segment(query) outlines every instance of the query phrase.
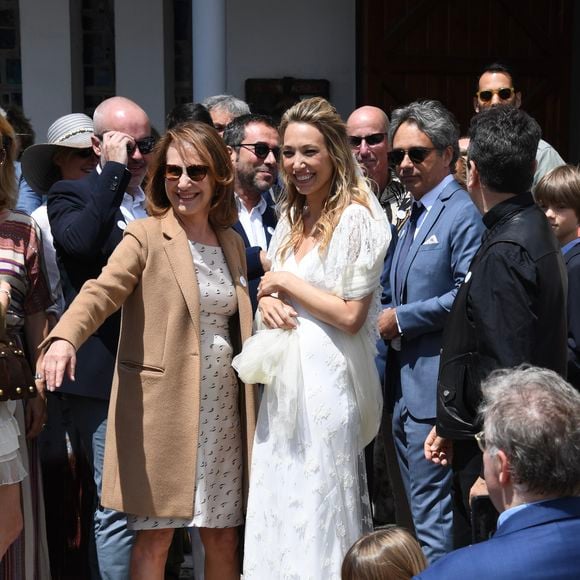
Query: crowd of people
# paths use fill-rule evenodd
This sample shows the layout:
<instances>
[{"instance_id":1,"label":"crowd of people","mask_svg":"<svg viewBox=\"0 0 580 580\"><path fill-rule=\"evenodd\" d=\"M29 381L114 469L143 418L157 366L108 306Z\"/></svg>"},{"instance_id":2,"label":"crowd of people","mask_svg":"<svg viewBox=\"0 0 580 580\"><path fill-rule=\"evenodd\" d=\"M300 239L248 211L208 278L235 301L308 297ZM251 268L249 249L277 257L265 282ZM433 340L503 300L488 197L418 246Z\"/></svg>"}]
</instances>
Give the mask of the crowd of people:
<instances>
[{"instance_id":1,"label":"crowd of people","mask_svg":"<svg viewBox=\"0 0 580 580\"><path fill-rule=\"evenodd\" d=\"M522 109L523 99L513 72L494 63L478 77L469 135L463 138L453 113L437 100L416 101L387 112L365 104L343 121L331 103L319 96L296 101L277 123L233 96L221 95L176 107L167 118L167 129L155 139L146 111L120 95L102 101L91 118L78 112L56 119L49 129L46 142L18 150L15 128L0 114L0 314L6 309L6 327L28 354L39 395L25 402L0 399L0 552L4 578L50 578L38 450L33 443L49 421L68 419L61 443L65 454L81 457L92 475L68 502L84 502L90 514L76 529L87 545L81 575L92 580L171 578L172 547L183 530L191 530L197 579L366 580L424 578L578 578L580 570L574 535L580 531L580 169L566 163L542 137L539 124Z\"/></svg>"}]
</instances>

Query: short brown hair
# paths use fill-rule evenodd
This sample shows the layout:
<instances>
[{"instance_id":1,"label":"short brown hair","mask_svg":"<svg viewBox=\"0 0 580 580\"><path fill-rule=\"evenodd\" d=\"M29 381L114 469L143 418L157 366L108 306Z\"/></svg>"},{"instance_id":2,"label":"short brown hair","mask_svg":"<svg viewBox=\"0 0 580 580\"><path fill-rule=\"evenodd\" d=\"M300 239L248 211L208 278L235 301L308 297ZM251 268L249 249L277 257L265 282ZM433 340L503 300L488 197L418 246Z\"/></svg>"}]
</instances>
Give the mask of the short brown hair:
<instances>
[{"instance_id":1,"label":"short brown hair","mask_svg":"<svg viewBox=\"0 0 580 580\"><path fill-rule=\"evenodd\" d=\"M178 125L171 129L161 138L156 147L149 165L148 180L146 188L147 202L147 209L150 215L157 216L163 215L172 207L165 189L165 179L164 175L168 148L173 145L183 156L187 156L187 148L192 147L205 165L209 166L208 177L213 180L214 189L209 214L210 224L217 229L225 229L233 225L237 220L237 210L234 198L234 171L228 151L223 141L215 129L206 124L199 122L187 122Z\"/></svg>"},{"instance_id":2,"label":"short brown hair","mask_svg":"<svg viewBox=\"0 0 580 580\"><path fill-rule=\"evenodd\" d=\"M408 580L422 571L427 567L427 561L417 541L406 529L396 526L391 526L365 535L355 542L346 555L342 565L341 576L342 580Z\"/></svg>"},{"instance_id":3,"label":"short brown hair","mask_svg":"<svg viewBox=\"0 0 580 580\"><path fill-rule=\"evenodd\" d=\"M580 222L580 170L578 166L568 165L563 165L553 169L541 178L534 191L534 196L538 204L545 206L550 205L559 205L564 207L573 209Z\"/></svg>"}]
</instances>

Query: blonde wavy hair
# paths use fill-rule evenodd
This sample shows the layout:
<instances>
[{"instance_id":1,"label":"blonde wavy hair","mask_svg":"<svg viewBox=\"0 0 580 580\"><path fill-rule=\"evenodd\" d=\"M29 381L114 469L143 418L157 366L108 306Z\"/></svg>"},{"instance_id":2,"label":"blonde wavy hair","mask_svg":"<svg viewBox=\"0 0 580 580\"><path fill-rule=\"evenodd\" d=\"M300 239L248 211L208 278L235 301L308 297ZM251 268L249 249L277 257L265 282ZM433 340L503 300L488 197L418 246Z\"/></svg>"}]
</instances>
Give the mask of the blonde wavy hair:
<instances>
[{"instance_id":1,"label":"blonde wavy hair","mask_svg":"<svg viewBox=\"0 0 580 580\"><path fill-rule=\"evenodd\" d=\"M305 123L313 126L322 134L333 166L333 172L329 194L325 201L321 215L315 226L313 234L319 242L319 253L323 253L330 241L333 231L346 207L355 202L370 210L367 200L371 191L370 184L362 174L352 153L347 137L346 126L334 107L326 99L315 97L299 102L286 111L282 118L279 130L283 144L285 131L291 123ZM282 260L290 249L297 249L304 235L304 223L303 216L306 203L306 196L300 194L290 180L281 162L281 176L284 183L286 194L282 207L282 213L286 215L291 227L289 237L280 247L279 256Z\"/></svg>"},{"instance_id":2,"label":"blonde wavy hair","mask_svg":"<svg viewBox=\"0 0 580 580\"><path fill-rule=\"evenodd\" d=\"M16 147L14 130L7 120L0 114L0 149L4 149L5 153L4 161L0 168L0 210L9 209L13 209L16 205L18 193L14 167L14 161L16 157Z\"/></svg>"}]
</instances>

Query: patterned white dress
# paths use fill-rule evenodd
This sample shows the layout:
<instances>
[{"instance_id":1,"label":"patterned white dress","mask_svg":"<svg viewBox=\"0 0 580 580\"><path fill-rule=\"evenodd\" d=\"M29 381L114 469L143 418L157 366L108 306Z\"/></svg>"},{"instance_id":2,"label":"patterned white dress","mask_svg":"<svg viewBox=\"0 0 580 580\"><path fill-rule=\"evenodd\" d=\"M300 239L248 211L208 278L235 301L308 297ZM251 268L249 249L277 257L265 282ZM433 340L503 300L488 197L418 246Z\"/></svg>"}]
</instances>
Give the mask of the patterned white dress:
<instances>
[{"instance_id":1,"label":"patterned white dress","mask_svg":"<svg viewBox=\"0 0 580 580\"><path fill-rule=\"evenodd\" d=\"M243 524L242 487L242 462L241 429L238 402L238 381L231 366L232 352L228 326L229 318L237 312L237 300L231 276L221 248L194 242L190 242L200 293L201 383L200 427L198 440L194 518L190 520L129 515L128 524L133 529L174 528L191 526L215 528L235 527Z\"/></svg>"},{"instance_id":2,"label":"patterned white dress","mask_svg":"<svg viewBox=\"0 0 580 580\"><path fill-rule=\"evenodd\" d=\"M270 255L273 259L273 269L291 272L315 286L352 300L373 294L373 305L367 323L356 336L351 336L317 319L298 304L293 304L298 314L297 340L301 375L293 389L278 390L271 384L266 386L260 409L253 449L250 486L246 524L244 575L245 580L281 579L306 580L339 579L342 559L353 542L372 527L363 456L364 443L377 432L382 403L378 378L373 360L375 335L373 331L379 306L379 276L389 237L386 220L379 207L375 218L361 205L351 205L343 212L327 251L321 256L317 246L297 262L292 252L279 264L276 252L288 232L288 222L281 221L271 243ZM367 280L364 284L352 284L353 276ZM286 409L292 409L290 423L283 417ZM294 398L289 404L285 397Z\"/></svg>"}]
</instances>

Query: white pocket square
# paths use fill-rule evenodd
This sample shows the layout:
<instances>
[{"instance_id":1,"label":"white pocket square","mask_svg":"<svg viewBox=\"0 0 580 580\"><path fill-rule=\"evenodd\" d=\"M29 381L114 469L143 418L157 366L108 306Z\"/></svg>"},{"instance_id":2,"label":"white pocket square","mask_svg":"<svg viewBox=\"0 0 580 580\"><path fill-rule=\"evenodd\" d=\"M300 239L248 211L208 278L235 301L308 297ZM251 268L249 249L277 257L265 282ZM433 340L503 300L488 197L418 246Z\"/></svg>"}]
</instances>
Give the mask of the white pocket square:
<instances>
[{"instance_id":1,"label":"white pocket square","mask_svg":"<svg viewBox=\"0 0 580 580\"><path fill-rule=\"evenodd\" d=\"M424 245L428 245L440 243L439 242L437 238L436 235L432 235L422 244Z\"/></svg>"}]
</instances>

